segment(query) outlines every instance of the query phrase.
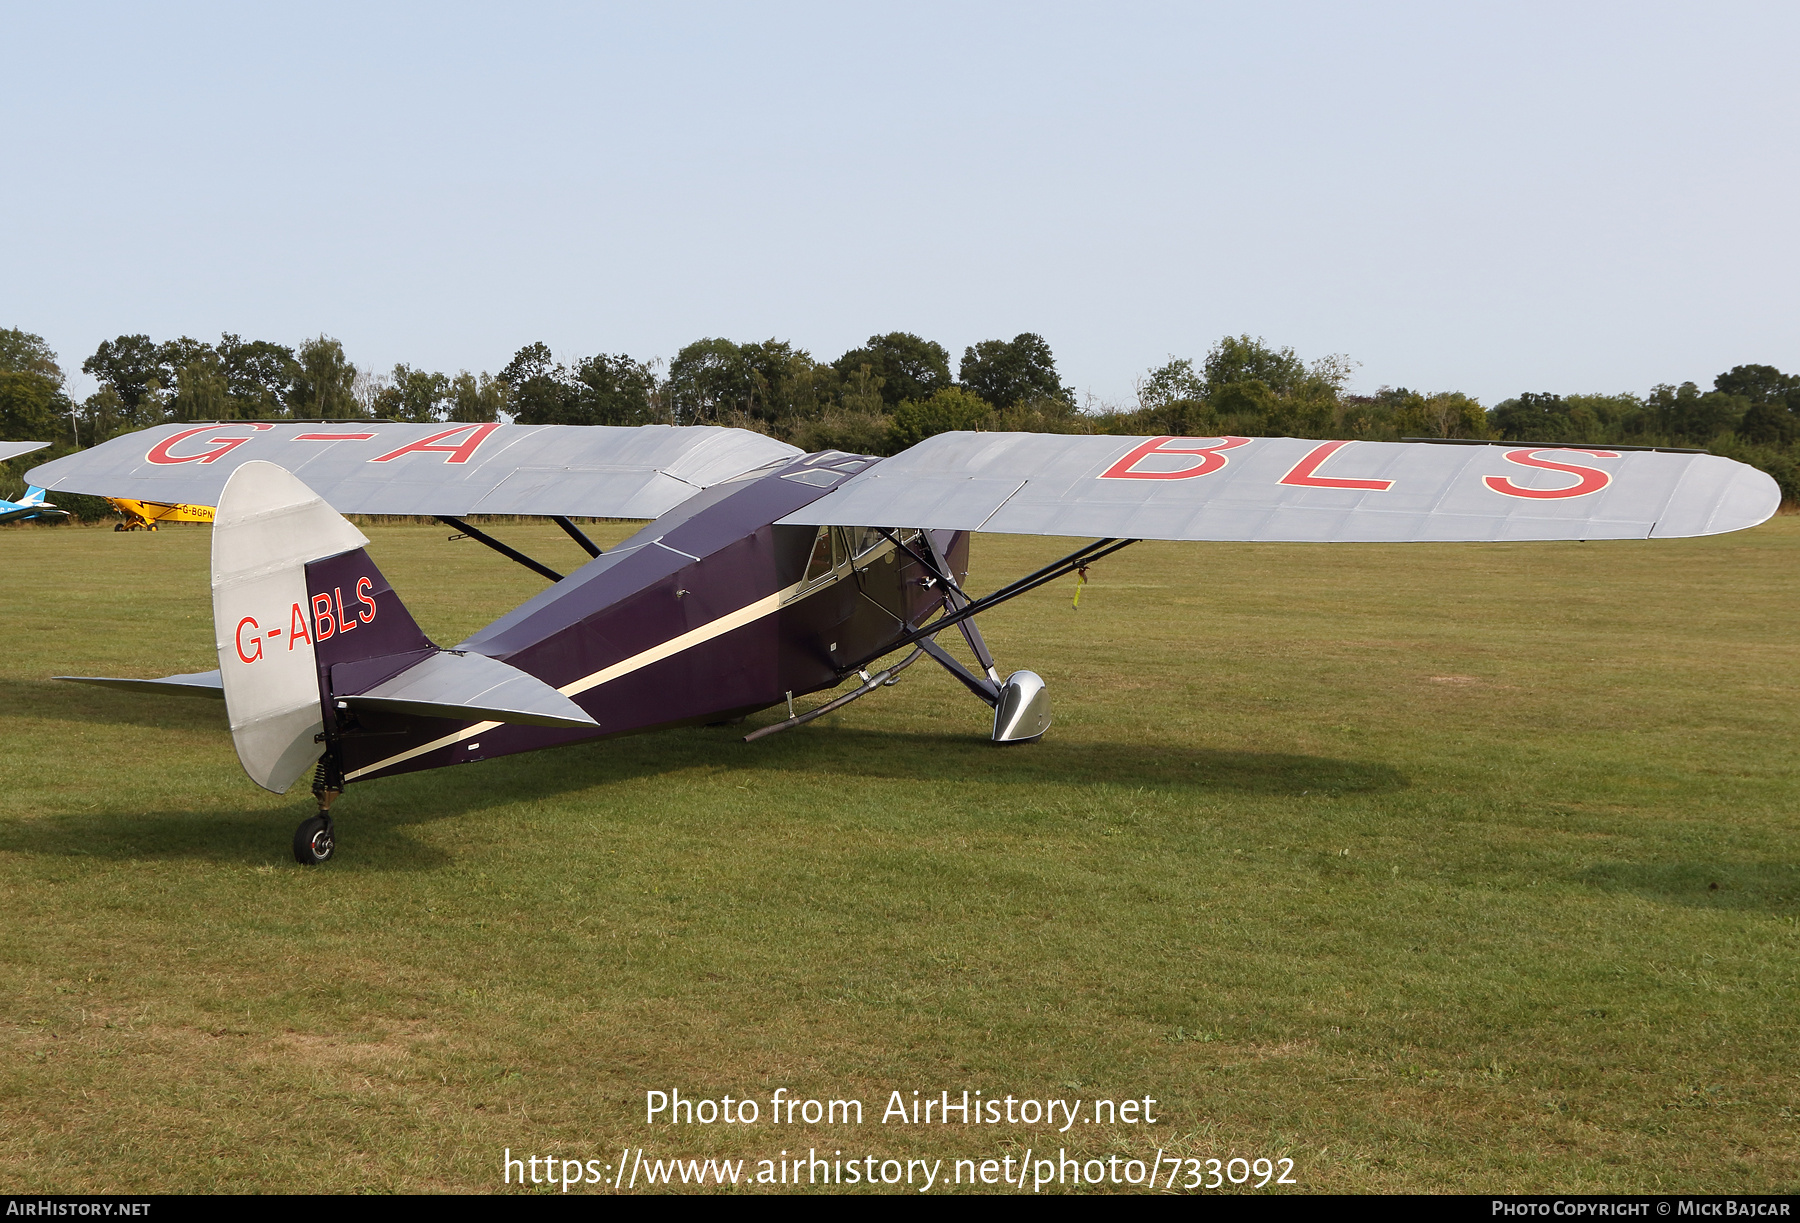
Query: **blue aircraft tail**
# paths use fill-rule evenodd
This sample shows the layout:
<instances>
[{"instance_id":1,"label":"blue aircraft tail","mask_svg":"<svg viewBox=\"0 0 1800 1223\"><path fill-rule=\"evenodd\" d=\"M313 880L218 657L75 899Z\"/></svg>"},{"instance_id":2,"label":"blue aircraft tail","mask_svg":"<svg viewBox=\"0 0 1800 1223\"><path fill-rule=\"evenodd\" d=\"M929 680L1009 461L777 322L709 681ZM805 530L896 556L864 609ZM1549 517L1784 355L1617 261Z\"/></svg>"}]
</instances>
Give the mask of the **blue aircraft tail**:
<instances>
[{"instance_id":1,"label":"blue aircraft tail","mask_svg":"<svg viewBox=\"0 0 1800 1223\"><path fill-rule=\"evenodd\" d=\"M45 490L36 486L28 486L26 493L17 503L0 498L0 522L52 516L66 517L68 512L59 509L45 500Z\"/></svg>"}]
</instances>

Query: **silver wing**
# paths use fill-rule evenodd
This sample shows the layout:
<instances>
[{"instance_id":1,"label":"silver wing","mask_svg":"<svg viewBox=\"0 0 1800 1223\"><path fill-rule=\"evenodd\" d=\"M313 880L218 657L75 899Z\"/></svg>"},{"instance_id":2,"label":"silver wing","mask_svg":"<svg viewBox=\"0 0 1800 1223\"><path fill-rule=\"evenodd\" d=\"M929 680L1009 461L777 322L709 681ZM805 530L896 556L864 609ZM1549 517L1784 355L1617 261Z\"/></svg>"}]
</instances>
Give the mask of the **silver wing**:
<instances>
[{"instance_id":1,"label":"silver wing","mask_svg":"<svg viewBox=\"0 0 1800 1223\"><path fill-rule=\"evenodd\" d=\"M1746 465L1712 455L1531 446L1317 441L1289 438L1159 438L1011 433L939 434L857 475L821 499L781 520L783 524L906 527L1070 536L1213 541L1374 542L1587 539L1693 536L1743 529L1768 519L1780 506L1779 488L1770 476Z\"/></svg>"},{"instance_id":2,"label":"silver wing","mask_svg":"<svg viewBox=\"0 0 1800 1223\"><path fill-rule=\"evenodd\" d=\"M503 514L656 518L702 489L803 452L755 432L715 426L542 426L495 424L240 421L199 425L172 424L132 433L33 469L25 478L46 490L215 507L227 478L247 460L269 460L291 471L341 513L452 515Z\"/></svg>"},{"instance_id":3,"label":"silver wing","mask_svg":"<svg viewBox=\"0 0 1800 1223\"><path fill-rule=\"evenodd\" d=\"M4 461L48 447L51 443L43 442L21 441L0 441L0 463Z\"/></svg>"}]
</instances>

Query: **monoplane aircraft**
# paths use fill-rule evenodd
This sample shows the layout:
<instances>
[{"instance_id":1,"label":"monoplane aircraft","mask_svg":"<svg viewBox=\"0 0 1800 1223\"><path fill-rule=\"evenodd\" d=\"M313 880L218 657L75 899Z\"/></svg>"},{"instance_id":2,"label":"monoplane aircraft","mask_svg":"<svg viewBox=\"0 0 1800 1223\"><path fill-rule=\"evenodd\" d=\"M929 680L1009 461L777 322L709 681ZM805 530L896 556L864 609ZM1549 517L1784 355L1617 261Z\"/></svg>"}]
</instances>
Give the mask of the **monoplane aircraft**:
<instances>
[{"instance_id":1,"label":"monoplane aircraft","mask_svg":"<svg viewBox=\"0 0 1800 1223\"><path fill-rule=\"evenodd\" d=\"M215 508L211 506L145 501L126 498L109 498L111 505L123 520L114 526L114 530L120 532L143 530L156 531L162 522L198 523L210 523L214 520Z\"/></svg>"},{"instance_id":2,"label":"monoplane aircraft","mask_svg":"<svg viewBox=\"0 0 1800 1223\"><path fill-rule=\"evenodd\" d=\"M1045 683L1028 669L1003 678L973 619L982 611L1091 564L1137 541L1439 542L1661 538L1722 533L1760 524L1779 508L1779 488L1766 473L1705 452L1509 444L977 433L940 433L891 458L800 450L749 431L718 427L242 422L154 427L33 469L28 478L50 490L217 507L212 540L213 615L220 670L153 680L65 677L125 689L223 698L240 762L255 783L281 794L311 768L319 811L296 831L296 860L321 863L334 853L333 802L348 784L546 747L786 708L787 717L746 737L789 729L877 690L922 656L941 664L991 709L995 743L1035 741L1051 724ZM430 515L540 573L552 585L468 639L446 648L428 640L366 552L367 539L342 513ZM1096 538L1058 561L978 597L963 589L971 534L979 531ZM549 516L593 558L567 577L493 539L465 519L484 514ZM641 531L604 553L571 520L574 516L651 519ZM963 634L979 669L961 664L936 639L951 628ZM856 687L804 713L793 702L854 678Z\"/></svg>"},{"instance_id":3,"label":"monoplane aircraft","mask_svg":"<svg viewBox=\"0 0 1800 1223\"><path fill-rule=\"evenodd\" d=\"M20 501L14 502L0 497L0 523L19 521L36 518L66 517L68 513L46 502L44 489L28 485L26 492ZM0 442L0 463L47 447L50 443L27 441Z\"/></svg>"}]
</instances>

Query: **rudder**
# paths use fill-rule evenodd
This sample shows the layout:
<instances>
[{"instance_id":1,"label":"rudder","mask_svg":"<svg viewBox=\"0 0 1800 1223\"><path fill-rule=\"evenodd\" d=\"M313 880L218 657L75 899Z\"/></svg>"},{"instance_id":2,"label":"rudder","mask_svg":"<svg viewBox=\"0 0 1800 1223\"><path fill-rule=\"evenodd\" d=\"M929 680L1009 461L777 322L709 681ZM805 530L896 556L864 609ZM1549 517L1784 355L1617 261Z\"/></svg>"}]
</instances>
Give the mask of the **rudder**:
<instances>
[{"instance_id":1,"label":"rudder","mask_svg":"<svg viewBox=\"0 0 1800 1223\"><path fill-rule=\"evenodd\" d=\"M227 481L215 514L211 563L216 648L234 745L244 770L257 785L283 794L318 759L323 725L319 668L311 622L312 596L307 569L312 563L366 546L368 539L295 476L276 464L256 461L242 464Z\"/></svg>"}]
</instances>

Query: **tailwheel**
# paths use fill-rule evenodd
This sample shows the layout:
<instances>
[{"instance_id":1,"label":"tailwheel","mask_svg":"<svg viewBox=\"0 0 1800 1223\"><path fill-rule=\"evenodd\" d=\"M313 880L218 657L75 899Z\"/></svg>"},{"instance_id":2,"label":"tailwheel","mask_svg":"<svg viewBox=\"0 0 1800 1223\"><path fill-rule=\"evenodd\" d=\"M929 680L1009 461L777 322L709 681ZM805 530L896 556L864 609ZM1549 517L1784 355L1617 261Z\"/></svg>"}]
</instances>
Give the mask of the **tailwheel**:
<instances>
[{"instance_id":1,"label":"tailwheel","mask_svg":"<svg viewBox=\"0 0 1800 1223\"><path fill-rule=\"evenodd\" d=\"M328 815L317 815L303 822L295 832L293 848L296 861L304 865L318 865L330 860L334 850L334 831L332 822Z\"/></svg>"}]
</instances>

